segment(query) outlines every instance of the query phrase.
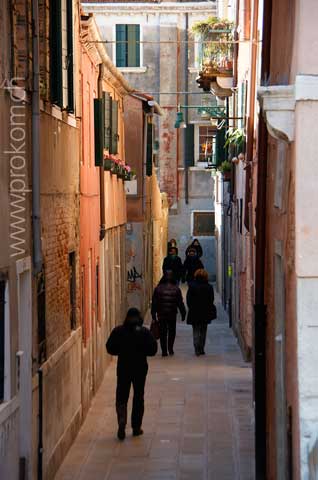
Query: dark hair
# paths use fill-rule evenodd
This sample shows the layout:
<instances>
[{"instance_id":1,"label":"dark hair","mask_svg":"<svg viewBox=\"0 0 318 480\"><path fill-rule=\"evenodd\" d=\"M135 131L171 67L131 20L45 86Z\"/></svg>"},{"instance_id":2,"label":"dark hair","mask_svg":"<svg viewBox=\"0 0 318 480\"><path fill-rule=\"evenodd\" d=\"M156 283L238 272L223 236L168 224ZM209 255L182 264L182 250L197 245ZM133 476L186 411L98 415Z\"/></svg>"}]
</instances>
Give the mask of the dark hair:
<instances>
[{"instance_id":1,"label":"dark hair","mask_svg":"<svg viewBox=\"0 0 318 480\"><path fill-rule=\"evenodd\" d=\"M137 308L130 308L127 313L124 323L125 326L142 326L143 322L143 319L140 312Z\"/></svg>"},{"instance_id":2,"label":"dark hair","mask_svg":"<svg viewBox=\"0 0 318 480\"><path fill-rule=\"evenodd\" d=\"M188 250L188 254L190 254L190 252L192 252L196 254L197 254L197 252L195 248L194 247L190 247Z\"/></svg>"},{"instance_id":3,"label":"dark hair","mask_svg":"<svg viewBox=\"0 0 318 480\"><path fill-rule=\"evenodd\" d=\"M171 254L174 249L177 255L178 251L177 247L176 247L173 246L169 248L169 254Z\"/></svg>"},{"instance_id":4,"label":"dark hair","mask_svg":"<svg viewBox=\"0 0 318 480\"><path fill-rule=\"evenodd\" d=\"M173 283L175 284L176 282L174 274L172 270L166 270L161 280L160 279L160 283Z\"/></svg>"}]
</instances>

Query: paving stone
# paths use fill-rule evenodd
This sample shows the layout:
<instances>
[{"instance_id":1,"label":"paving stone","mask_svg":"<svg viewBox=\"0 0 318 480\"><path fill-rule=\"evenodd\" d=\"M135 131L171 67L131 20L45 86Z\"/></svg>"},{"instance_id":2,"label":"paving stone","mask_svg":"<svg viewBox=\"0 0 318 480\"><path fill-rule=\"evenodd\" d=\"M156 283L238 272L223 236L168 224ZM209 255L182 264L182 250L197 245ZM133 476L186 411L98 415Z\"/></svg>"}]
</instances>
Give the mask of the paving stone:
<instances>
[{"instance_id":1,"label":"paving stone","mask_svg":"<svg viewBox=\"0 0 318 480\"><path fill-rule=\"evenodd\" d=\"M116 437L117 426L114 405L115 399L116 361L111 362L80 432L57 475L55 480L244 480L254 480L252 377L250 365L243 362L236 340L228 326L228 320L218 305L220 318L209 327L205 357L196 357L193 352L192 331L187 325L178 323L175 356L162 359L160 355L150 360L150 366L146 387L144 428L145 434L138 438L133 438L129 427L125 442L119 442Z\"/></svg>"}]
</instances>

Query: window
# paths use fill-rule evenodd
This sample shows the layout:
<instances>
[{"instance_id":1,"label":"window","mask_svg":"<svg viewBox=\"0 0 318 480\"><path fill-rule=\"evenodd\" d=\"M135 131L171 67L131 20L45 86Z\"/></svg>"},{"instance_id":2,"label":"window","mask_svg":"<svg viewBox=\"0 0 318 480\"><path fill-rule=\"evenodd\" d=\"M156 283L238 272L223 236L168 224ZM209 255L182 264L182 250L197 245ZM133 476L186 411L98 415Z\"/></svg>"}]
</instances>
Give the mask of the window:
<instances>
[{"instance_id":1,"label":"window","mask_svg":"<svg viewBox=\"0 0 318 480\"><path fill-rule=\"evenodd\" d=\"M193 213L193 231L192 235L195 237L204 236L215 236L215 213L210 211L209 212L205 211L198 211Z\"/></svg>"},{"instance_id":2,"label":"window","mask_svg":"<svg viewBox=\"0 0 318 480\"><path fill-rule=\"evenodd\" d=\"M104 148L112 154L118 154L118 148L119 137L118 130L118 121L119 117L118 113L119 109L119 102L111 98L109 93L103 92L103 98L94 99L94 123L95 145L95 166L102 166L103 164Z\"/></svg>"},{"instance_id":3,"label":"window","mask_svg":"<svg viewBox=\"0 0 318 480\"><path fill-rule=\"evenodd\" d=\"M198 140L196 143L196 161L199 162L210 163L214 163L215 154L216 131L215 127L207 125L199 125L197 134L198 136Z\"/></svg>"},{"instance_id":4,"label":"window","mask_svg":"<svg viewBox=\"0 0 318 480\"><path fill-rule=\"evenodd\" d=\"M74 60L73 53L74 48L73 45L73 0L56 0L50 3L50 90L51 102L70 112L74 112L74 68L73 64Z\"/></svg>"},{"instance_id":5,"label":"window","mask_svg":"<svg viewBox=\"0 0 318 480\"><path fill-rule=\"evenodd\" d=\"M75 252L70 252L69 255L69 280L70 302L70 324L72 330L76 329L76 261Z\"/></svg>"},{"instance_id":6,"label":"window","mask_svg":"<svg viewBox=\"0 0 318 480\"><path fill-rule=\"evenodd\" d=\"M140 25L132 24L116 24L116 67L141 67L140 54Z\"/></svg>"}]
</instances>

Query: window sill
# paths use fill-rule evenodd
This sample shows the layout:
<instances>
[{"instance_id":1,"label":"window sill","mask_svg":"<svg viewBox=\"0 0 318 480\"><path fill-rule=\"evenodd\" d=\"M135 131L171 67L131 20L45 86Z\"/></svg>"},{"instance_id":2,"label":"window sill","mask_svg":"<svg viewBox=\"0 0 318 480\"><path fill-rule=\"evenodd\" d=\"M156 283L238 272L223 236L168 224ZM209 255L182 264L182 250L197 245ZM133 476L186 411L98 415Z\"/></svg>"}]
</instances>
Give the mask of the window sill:
<instances>
[{"instance_id":1,"label":"window sill","mask_svg":"<svg viewBox=\"0 0 318 480\"><path fill-rule=\"evenodd\" d=\"M117 67L120 72L127 73L143 73L147 72L148 67Z\"/></svg>"},{"instance_id":2,"label":"window sill","mask_svg":"<svg viewBox=\"0 0 318 480\"><path fill-rule=\"evenodd\" d=\"M75 128L77 128L77 123L75 115L73 113L69 113L57 106L48 102L44 102L43 100L40 100L40 109L51 115L55 118Z\"/></svg>"}]
</instances>

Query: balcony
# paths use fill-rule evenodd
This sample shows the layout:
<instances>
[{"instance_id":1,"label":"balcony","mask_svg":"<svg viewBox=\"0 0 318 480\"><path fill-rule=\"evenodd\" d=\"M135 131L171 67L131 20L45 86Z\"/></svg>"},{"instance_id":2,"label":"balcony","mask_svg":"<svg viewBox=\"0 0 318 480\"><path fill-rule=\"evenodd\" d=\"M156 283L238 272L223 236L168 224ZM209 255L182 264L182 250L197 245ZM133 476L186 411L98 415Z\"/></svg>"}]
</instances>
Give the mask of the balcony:
<instances>
[{"instance_id":1,"label":"balcony","mask_svg":"<svg viewBox=\"0 0 318 480\"><path fill-rule=\"evenodd\" d=\"M226 20L222 20L215 17L209 17L207 20L195 23L192 28L193 33L200 39L199 56L200 70L199 75L196 80L200 87L205 91L211 91L220 98L224 98L232 95L233 75L233 56L234 51L233 46L233 23Z\"/></svg>"}]
</instances>

